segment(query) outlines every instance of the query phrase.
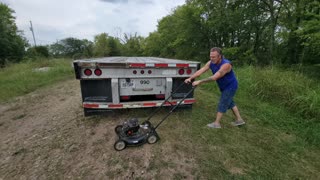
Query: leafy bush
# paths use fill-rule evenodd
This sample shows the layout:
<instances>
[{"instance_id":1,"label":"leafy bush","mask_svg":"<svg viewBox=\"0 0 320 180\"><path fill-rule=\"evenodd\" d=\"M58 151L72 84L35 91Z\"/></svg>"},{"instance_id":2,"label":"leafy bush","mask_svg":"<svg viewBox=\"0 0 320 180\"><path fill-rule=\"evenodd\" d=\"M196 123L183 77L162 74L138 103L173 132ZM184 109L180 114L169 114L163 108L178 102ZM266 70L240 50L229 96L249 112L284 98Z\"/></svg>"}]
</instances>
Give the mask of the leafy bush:
<instances>
[{"instance_id":1,"label":"leafy bush","mask_svg":"<svg viewBox=\"0 0 320 180\"><path fill-rule=\"evenodd\" d=\"M234 47L230 48L225 48L223 49L223 53L227 59L229 59L234 63L232 64L241 65L254 65L258 62L256 57L254 54L252 49L247 49L249 50L244 51L239 47Z\"/></svg>"},{"instance_id":2,"label":"leafy bush","mask_svg":"<svg viewBox=\"0 0 320 180\"><path fill-rule=\"evenodd\" d=\"M31 59L38 58L48 58L49 56L49 52L47 47L45 46L35 46L37 47L32 47L28 49L26 54L28 58L33 58Z\"/></svg>"}]
</instances>

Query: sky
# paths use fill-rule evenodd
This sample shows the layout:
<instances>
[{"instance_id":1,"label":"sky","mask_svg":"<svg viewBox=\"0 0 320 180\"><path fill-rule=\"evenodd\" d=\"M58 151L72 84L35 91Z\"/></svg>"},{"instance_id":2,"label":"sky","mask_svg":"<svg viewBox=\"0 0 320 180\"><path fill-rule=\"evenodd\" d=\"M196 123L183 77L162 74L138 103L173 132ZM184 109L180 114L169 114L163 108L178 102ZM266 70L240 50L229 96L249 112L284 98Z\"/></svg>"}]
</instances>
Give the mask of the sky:
<instances>
[{"instance_id":1,"label":"sky","mask_svg":"<svg viewBox=\"0 0 320 180\"><path fill-rule=\"evenodd\" d=\"M136 33L141 36L146 37L152 32L156 31L158 22L160 19L172 13L173 9L180 5L184 4L186 0L0 0L1 2L6 4L15 11L16 23L19 30L22 30L24 35L32 46L34 43L30 29L30 20L32 23L37 45L42 45L51 44L68 37L72 37L80 39L87 39L92 41L95 35L106 33L112 36L122 38L124 33L133 35Z\"/></svg>"}]
</instances>

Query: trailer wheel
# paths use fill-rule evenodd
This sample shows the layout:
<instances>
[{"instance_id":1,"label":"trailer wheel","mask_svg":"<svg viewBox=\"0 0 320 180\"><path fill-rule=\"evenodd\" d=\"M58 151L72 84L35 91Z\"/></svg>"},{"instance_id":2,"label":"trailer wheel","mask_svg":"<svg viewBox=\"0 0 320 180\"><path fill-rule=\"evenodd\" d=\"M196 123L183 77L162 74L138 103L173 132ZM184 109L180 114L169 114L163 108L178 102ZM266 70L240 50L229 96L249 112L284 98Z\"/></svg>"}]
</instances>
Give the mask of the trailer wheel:
<instances>
[{"instance_id":1,"label":"trailer wheel","mask_svg":"<svg viewBox=\"0 0 320 180\"><path fill-rule=\"evenodd\" d=\"M123 126L121 125L119 125L115 127L115 131L118 135L122 130Z\"/></svg>"},{"instance_id":2,"label":"trailer wheel","mask_svg":"<svg viewBox=\"0 0 320 180\"><path fill-rule=\"evenodd\" d=\"M156 141L157 143L158 137L155 135L150 135L147 140L148 143L150 144L154 144Z\"/></svg>"},{"instance_id":3,"label":"trailer wheel","mask_svg":"<svg viewBox=\"0 0 320 180\"><path fill-rule=\"evenodd\" d=\"M119 140L115 142L114 147L115 150L120 151L126 148L126 144L123 140Z\"/></svg>"}]
</instances>

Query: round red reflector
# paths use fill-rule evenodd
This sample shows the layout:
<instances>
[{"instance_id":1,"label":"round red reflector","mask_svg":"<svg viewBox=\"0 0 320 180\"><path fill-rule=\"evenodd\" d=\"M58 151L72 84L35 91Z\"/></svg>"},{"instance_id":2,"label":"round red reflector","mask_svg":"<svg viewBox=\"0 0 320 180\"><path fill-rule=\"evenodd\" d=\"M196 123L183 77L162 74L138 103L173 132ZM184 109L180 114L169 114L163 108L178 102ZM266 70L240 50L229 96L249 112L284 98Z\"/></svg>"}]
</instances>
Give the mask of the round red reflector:
<instances>
[{"instance_id":1,"label":"round red reflector","mask_svg":"<svg viewBox=\"0 0 320 180\"><path fill-rule=\"evenodd\" d=\"M94 74L98 76L100 76L102 74L102 70L100 69L95 69Z\"/></svg>"},{"instance_id":2,"label":"round red reflector","mask_svg":"<svg viewBox=\"0 0 320 180\"><path fill-rule=\"evenodd\" d=\"M148 70L148 74L151 74L153 72L150 70Z\"/></svg>"},{"instance_id":3,"label":"round red reflector","mask_svg":"<svg viewBox=\"0 0 320 180\"><path fill-rule=\"evenodd\" d=\"M191 74L192 72L191 68L190 70L189 68L187 71L187 74Z\"/></svg>"},{"instance_id":4,"label":"round red reflector","mask_svg":"<svg viewBox=\"0 0 320 180\"><path fill-rule=\"evenodd\" d=\"M185 69L179 69L178 73L180 74L178 75L183 75L185 71L183 70Z\"/></svg>"},{"instance_id":5,"label":"round red reflector","mask_svg":"<svg viewBox=\"0 0 320 180\"><path fill-rule=\"evenodd\" d=\"M137 74L137 71L135 70L134 69L133 74Z\"/></svg>"},{"instance_id":6,"label":"round red reflector","mask_svg":"<svg viewBox=\"0 0 320 180\"><path fill-rule=\"evenodd\" d=\"M92 75L92 71L89 69L85 69L84 72L85 75L88 76Z\"/></svg>"},{"instance_id":7,"label":"round red reflector","mask_svg":"<svg viewBox=\"0 0 320 180\"><path fill-rule=\"evenodd\" d=\"M140 73L143 74L144 74L144 70L141 70Z\"/></svg>"}]
</instances>

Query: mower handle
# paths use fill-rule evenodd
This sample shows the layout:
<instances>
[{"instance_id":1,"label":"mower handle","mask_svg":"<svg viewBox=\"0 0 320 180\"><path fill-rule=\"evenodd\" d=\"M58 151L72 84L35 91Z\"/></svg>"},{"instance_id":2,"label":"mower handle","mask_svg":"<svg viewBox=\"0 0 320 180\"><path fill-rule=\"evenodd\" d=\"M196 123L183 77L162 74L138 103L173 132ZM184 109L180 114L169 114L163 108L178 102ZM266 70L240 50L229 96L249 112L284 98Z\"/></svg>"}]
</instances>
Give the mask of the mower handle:
<instances>
[{"instance_id":1,"label":"mower handle","mask_svg":"<svg viewBox=\"0 0 320 180\"><path fill-rule=\"evenodd\" d=\"M182 82L184 83L181 83L172 93L171 91L171 95L165 99L159 107L152 113L151 114L145 121L145 122L150 120L160 109L172 96L174 94L185 84L190 84L188 83ZM192 86L191 90L187 93L184 97L176 106L179 106L182 102L196 87L197 86ZM174 107L173 111L175 109ZM170 102L169 103L172 105Z\"/></svg>"}]
</instances>

